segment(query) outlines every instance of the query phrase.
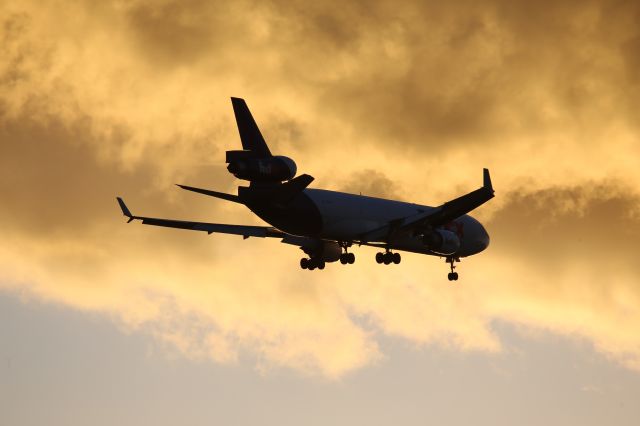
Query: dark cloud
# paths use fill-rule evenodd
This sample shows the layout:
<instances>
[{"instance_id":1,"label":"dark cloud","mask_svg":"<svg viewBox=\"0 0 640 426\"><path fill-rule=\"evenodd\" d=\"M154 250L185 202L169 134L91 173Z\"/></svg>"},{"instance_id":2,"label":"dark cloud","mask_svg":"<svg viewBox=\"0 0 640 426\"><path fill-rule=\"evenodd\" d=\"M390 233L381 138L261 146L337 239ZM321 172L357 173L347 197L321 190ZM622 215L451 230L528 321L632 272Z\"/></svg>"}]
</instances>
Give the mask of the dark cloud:
<instances>
[{"instance_id":1,"label":"dark cloud","mask_svg":"<svg viewBox=\"0 0 640 426\"><path fill-rule=\"evenodd\" d=\"M234 17L230 4L224 3L209 2L198 0L186 1L146 2L134 3L127 11L127 16L134 39L138 41L141 54L146 55L150 60L162 62L166 66L175 67L191 63L199 59L203 56L208 56L231 42L228 38L231 34L242 34L239 27L240 21ZM236 42L243 43L244 37L236 38Z\"/></svg>"},{"instance_id":2,"label":"dark cloud","mask_svg":"<svg viewBox=\"0 0 640 426\"><path fill-rule=\"evenodd\" d=\"M348 181L341 186L338 190L351 193L357 193L368 196L385 198L390 199L402 199L402 192L396 183L380 171L372 169L367 169L352 174Z\"/></svg>"},{"instance_id":3,"label":"dark cloud","mask_svg":"<svg viewBox=\"0 0 640 426\"><path fill-rule=\"evenodd\" d=\"M80 124L69 128L58 122L37 123L23 117L22 121L0 125L0 194L2 198L0 221L6 225L5 232L45 242L63 238L100 246L100 241L106 241L125 232L125 220L116 204L115 196L123 196L134 213L150 216L215 221L216 211L221 205L206 197L196 197L173 186L160 187L155 180L157 169L153 164L142 162L131 169L102 155L87 139L94 138L89 126ZM170 246L182 252L193 252L195 257L211 255L204 250L212 242L198 234L185 239L177 232L148 232L143 240L134 244L150 244L166 247ZM227 171L222 169L191 168L188 183L199 182L210 188L215 176ZM114 140L104 139L99 142L117 146L122 135L114 131ZM172 155L162 150L155 155ZM129 237L125 237L122 244L130 244ZM127 228L135 235L137 228ZM137 222L128 226L139 226Z\"/></svg>"},{"instance_id":4,"label":"dark cloud","mask_svg":"<svg viewBox=\"0 0 640 426\"><path fill-rule=\"evenodd\" d=\"M471 145L479 139L491 141L541 128L563 132L567 125L598 126L598 121L624 114L629 124L636 125L635 114L631 109L619 109L631 101L635 104L634 93L620 89L621 70L614 63L621 59L618 46L633 50L633 41L615 27L624 26L632 33L638 33L637 26L624 19L624 14L637 15L639 7L631 2L612 10L608 3L596 2L583 3L561 2L557 4L497 1L453 7L424 3L422 7L409 9L400 7L393 14L381 18L359 37L359 51L349 52L346 57L354 60L367 45L374 53L350 73L326 83L322 103L326 105L325 113L343 117L367 137L386 143L391 142L424 149L445 149L458 144ZM409 52L406 57L396 58L384 45ZM336 59L332 63L339 68L342 51L329 51ZM395 25L403 30L390 34ZM627 62L632 69L634 55ZM379 2L370 6L375 10Z\"/></svg>"},{"instance_id":5,"label":"dark cloud","mask_svg":"<svg viewBox=\"0 0 640 426\"><path fill-rule=\"evenodd\" d=\"M599 271L603 282L607 282L607 274L617 269L632 270L640 277L640 267L635 260L637 252L637 242L640 237L640 194L624 185L613 183L577 187L556 187L532 192L528 191L516 192L506 196L508 200L489 222L493 249L531 262L531 267L545 272L557 272L573 266L577 262L585 268Z\"/></svg>"}]
</instances>

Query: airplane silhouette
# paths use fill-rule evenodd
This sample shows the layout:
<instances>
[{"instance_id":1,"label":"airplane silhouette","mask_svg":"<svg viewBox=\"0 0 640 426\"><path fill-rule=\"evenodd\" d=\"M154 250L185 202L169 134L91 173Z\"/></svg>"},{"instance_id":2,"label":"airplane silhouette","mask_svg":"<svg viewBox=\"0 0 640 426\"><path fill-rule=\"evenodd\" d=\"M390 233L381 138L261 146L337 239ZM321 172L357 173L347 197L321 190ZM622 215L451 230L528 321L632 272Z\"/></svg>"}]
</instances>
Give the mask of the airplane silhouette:
<instances>
[{"instance_id":1,"label":"airplane silhouette","mask_svg":"<svg viewBox=\"0 0 640 426\"><path fill-rule=\"evenodd\" d=\"M173 220L132 215L121 197L117 197L120 208L129 221L141 220L143 224L207 232L239 235L244 237L279 238L281 242L299 247L308 256L300 259L300 266L306 270L325 269L325 263L339 261L343 264L354 264L356 255L348 250L355 244L376 247L382 250L374 256L378 264L399 264L401 260L400 251L404 251L443 257L450 266L449 281L458 280L455 263L462 258L479 253L489 246L489 236L481 223L467 214L495 196L488 169L483 169L483 185L479 189L435 207L327 190L307 188L314 178L306 173L296 177L297 164L289 157L272 155L245 101L239 98L231 98L243 150L226 151L227 170L238 179L249 181L249 186L239 186L237 195L183 185L177 185L183 189L244 205L271 226L251 226Z\"/></svg>"}]
</instances>

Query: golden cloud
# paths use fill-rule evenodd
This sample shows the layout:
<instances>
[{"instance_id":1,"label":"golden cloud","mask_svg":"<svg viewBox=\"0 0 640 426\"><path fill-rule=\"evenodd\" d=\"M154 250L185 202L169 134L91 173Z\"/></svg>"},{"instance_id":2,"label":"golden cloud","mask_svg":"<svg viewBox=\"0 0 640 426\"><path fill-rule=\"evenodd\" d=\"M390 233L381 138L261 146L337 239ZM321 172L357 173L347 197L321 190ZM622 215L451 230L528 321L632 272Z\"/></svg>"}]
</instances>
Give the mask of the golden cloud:
<instances>
[{"instance_id":1,"label":"golden cloud","mask_svg":"<svg viewBox=\"0 0 640 426\"><path fill-rule=\"evenodd\" d=\"M376 339L380 332L420 344L434 343L461 350L498 351L502 344L491 328L492 320L507 321L587 339L596 349L633 368L640 368L639 270L634 260L634 239L640 232L638 211L640 132L635 115L640 97L640 8L633 3L597 2L537 4L495 1L454 5L427 3L354 2L347 5L242 1L227 5L196 1L6 2L0 6L0 222L0 286L71 307L111 314L125 327L146 330L187 356L232 363L243 350L257 357L260 367L285 366L334 378L382 358ZM350 268L332 265L320 274L299 270L296 265L301 252L277 242L204 235L124 224L113 197L123 195L135 213L170 217L247 224L260 222L244 208L178 191L172 183L187 183L232 192L237 184L223 167L223 152L239 144L228 96L245 96L273 150L296 158L300 170L314 175L318 186L436 204L479 185L481 166L491 167L499 196L477 213L488 224L493 243L487 252L462 263L462 281L454 287L445 282L446 264L407 254L401 267L383 269L372 263L373 250L358 248L358 262Z\"/></svg>"}]
</instances>

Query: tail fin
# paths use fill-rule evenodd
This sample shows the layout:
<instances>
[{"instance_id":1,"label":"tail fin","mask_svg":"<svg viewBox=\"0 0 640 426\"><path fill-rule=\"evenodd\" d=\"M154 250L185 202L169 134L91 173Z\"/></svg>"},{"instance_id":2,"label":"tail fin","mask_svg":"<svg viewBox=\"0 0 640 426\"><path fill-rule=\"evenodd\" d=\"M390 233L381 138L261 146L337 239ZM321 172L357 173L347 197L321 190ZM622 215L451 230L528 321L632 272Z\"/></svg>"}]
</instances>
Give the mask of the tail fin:
<instances>
[{"instance_id":1,"label":"tail fin","mask_svg":"<svg viewBox=\"0 0 640 426\"><path fill-rule=\"evenodd\" d=\"M231 99L238 128L242 144L244 150L247 150L259 155L264 158L271 157L272 155L248 107L244 99L231 97Z\"/></svg>"}]
</instances>

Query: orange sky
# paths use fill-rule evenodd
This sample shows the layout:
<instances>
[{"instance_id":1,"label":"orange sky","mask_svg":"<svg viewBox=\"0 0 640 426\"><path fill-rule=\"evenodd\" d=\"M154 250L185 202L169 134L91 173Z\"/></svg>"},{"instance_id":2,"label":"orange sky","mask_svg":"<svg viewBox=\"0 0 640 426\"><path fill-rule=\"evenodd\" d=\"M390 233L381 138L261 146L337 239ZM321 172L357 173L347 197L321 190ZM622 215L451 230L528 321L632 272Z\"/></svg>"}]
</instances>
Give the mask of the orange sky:
<instances>
[{"instance_id":1,"label":"orange sky","mask_svg":"<svg viewBox=\"0 0 640 426\"><path fill-rule=\"evenodd\" d=\"M509 343L494 324L510 324L525 334L542 332L588 343L587 347L636 376L640 370L640 278L636 242L640 234L640 6L634 2L535 2L490 1L443 4L436 2L255 2L155 1L46 1L9 1L0 5L0 192L0 292L109 318L125 332L150 336L190 360L209 361L227 366L248 364L264 374L282 367L303 376L337 381L391 360L381 341L390 337L407 346L503 356ZM461 281L452 286L446 280L447 266L439 259L407 254L400 267L381 267L373 261L375 249L359 248L353 267L332 264L320 273L299 270L300 251L276 242L125 225L114 198L121 194L136 214L227 223L262 224L242 206L183 192L172 185L177 182L234 193L238 182L224 169L224 151L240 147L229 96L245 97L273 152L295 158L299 172L315 176L313 187L351 191L435 205L480 185L482 166L491 168L497 197L476 212L493 237L489 250L460 264Z\"/></svg>"}]
</instances>

